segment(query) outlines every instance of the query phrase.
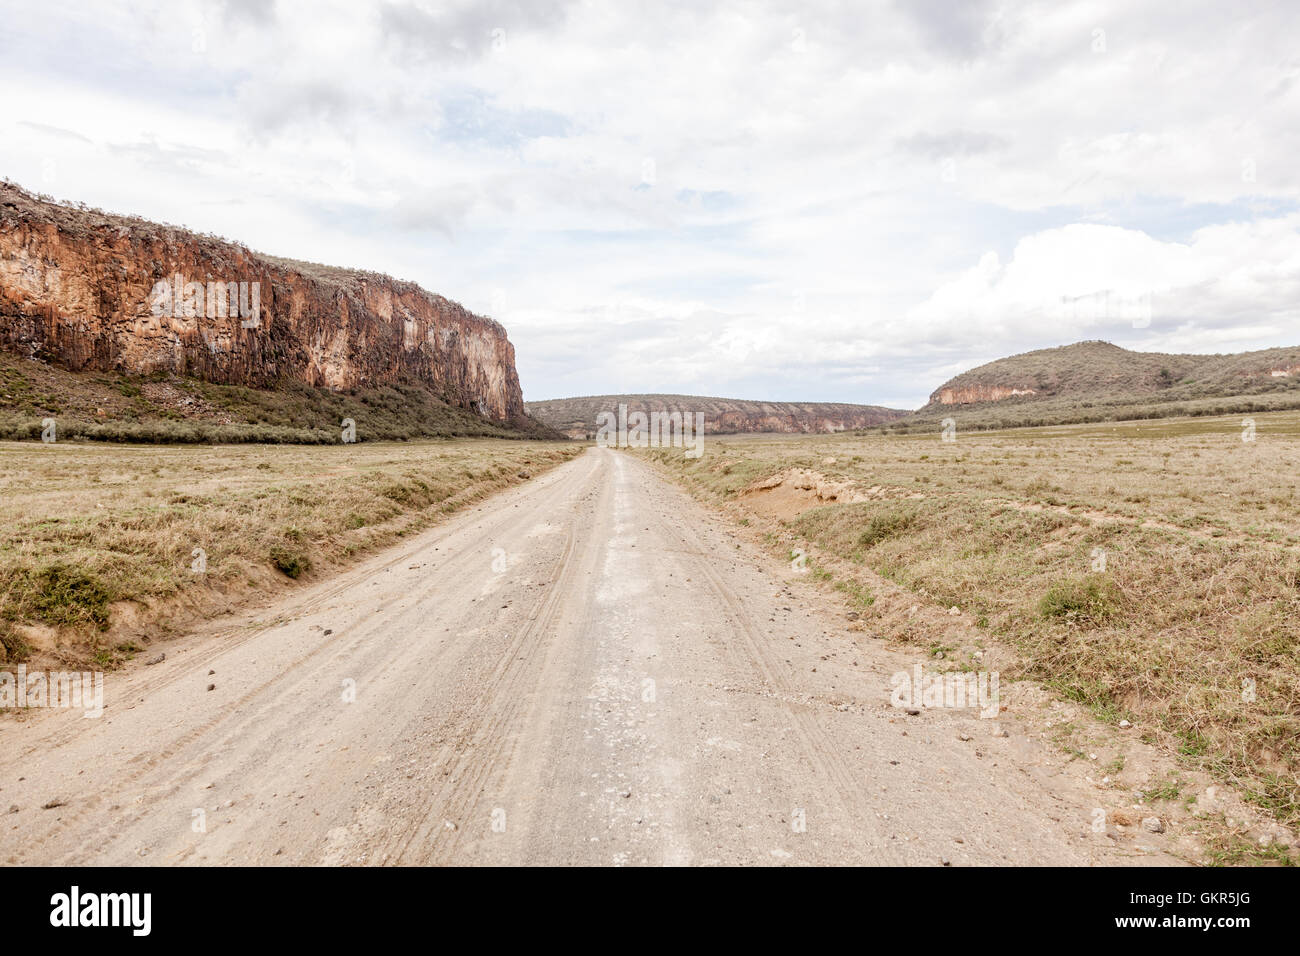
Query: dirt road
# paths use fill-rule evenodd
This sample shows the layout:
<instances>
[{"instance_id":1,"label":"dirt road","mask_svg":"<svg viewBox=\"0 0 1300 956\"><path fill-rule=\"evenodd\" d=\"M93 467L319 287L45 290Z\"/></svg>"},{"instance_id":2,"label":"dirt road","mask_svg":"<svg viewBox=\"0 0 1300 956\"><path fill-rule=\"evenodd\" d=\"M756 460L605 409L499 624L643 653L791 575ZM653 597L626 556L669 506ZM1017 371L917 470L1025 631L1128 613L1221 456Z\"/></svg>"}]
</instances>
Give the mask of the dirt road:
<instances>
[{"instance_id":1,"label":"dirt road","mask_svg":"<svg viewBox=\"0 0 1300 956\"><path fill-rule=\"evenodd\" d=\"M890 706L890 676L914 661L844 627L844 609L801 577L741 539L733 528L625 453L594 450L328 582L303 588L291 602L243 620L226 620L167 646L164 662L107 675L103 717L56 710L0 725L0 860L13 864L708 864L809 863L950 864L1172 862L1158 851L1140 854L1090 830L1096 798L1035 740L999 735L973 710L926 710L915 716Z\"/></svg>"}]
</instances>

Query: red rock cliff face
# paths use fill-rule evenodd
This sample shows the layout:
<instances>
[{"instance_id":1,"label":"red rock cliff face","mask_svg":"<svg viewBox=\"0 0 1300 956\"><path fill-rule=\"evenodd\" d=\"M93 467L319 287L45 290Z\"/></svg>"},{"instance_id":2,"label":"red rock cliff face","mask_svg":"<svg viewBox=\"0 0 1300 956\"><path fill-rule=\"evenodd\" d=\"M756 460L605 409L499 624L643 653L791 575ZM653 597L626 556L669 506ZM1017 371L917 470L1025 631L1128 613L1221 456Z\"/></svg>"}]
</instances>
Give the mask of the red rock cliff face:
<instances>
[{"instance_id":1,"label":"red rock cliff face","mask_svg":"<svg viewBox=\"0 0 1300 956\"><path fill-rule=\"evenodd\" d=\"M1034 389L1025 389L997 386L972 386L974 387L956 388L945 387L930 399L944 405L977 403L997 401L1016 396L1037 394Z\"/></svg>"},{"instance_id":2,"label":"red rock cliff face","mask_svg":"<svg viewBox=\"0 0 1300 956\"><path fill-rule=\"evenodd\" d=\"M140 375L161 370L221 383L268 387L287 379L335 389L418 381L440 392L448 402L498 420L520 420L525 412L511 345L502 326L416 285L380 275L298 263L255 254L241 246L146 222L43 202L11 184L0 184L0 347L74 369L120 370ZM219 283L249 283L245 304L252 306L252 282L261 298L256 318L246 318L211 294ZM180 288L173 302L158 283L176 286L175 276L191 284L188 311ZM193 293L201 287L205 298L200 308Z\"/></svg>"}]
</instances>

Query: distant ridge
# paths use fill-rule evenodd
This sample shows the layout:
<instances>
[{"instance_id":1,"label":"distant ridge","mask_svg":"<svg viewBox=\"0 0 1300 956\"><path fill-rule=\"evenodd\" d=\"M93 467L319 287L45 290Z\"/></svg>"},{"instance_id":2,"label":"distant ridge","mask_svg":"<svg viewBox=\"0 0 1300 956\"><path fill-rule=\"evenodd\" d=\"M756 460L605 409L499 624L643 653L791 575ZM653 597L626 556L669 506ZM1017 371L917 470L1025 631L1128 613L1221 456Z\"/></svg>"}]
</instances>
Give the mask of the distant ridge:
<instances>
[{"instance_id":1,"label":"distant ridge","mask_svg":"<svg viewBox=\"0 0 1300 956\"><path fill-rule=\"evenodd\" d=\"M541 422L574 438L587 438L595 436L597 416L603 411L617 412L619 404L627 404L629 411L658 412L702 412L705 416L706 432L714 434L741 433L831 433L872 427L899 419L909 412L879 406L814 402L770 402L671 394L631 394L623 395L587 396L525 403L527 412Z\"/></svg>"}]
</instances>

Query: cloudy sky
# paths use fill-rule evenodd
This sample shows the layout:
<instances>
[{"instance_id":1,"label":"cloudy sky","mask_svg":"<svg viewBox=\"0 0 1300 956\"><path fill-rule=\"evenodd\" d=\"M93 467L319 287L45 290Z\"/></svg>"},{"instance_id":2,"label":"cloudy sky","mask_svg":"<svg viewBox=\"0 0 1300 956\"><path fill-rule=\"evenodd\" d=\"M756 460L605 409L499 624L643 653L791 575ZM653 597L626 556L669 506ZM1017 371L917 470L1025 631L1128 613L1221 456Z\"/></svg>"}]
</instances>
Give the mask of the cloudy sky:
<instances>
[{"instance_id":1,"label":"cloudy sky","mask_svg":"<svg viewBox=\"0 0 1300 956\"><path fill-rule=\"evenodd\" d=\"M455 2L103 2L0 0L0 175L45 193L239 239L262 252L393 273L499 319L511 333L526 399L635 390L916 406L951 374L1003 355L1097 337L1140 350L1222 352L1300 343L1300 3L991 2L617 3L554 0Z\"/></svg>"}]
</instances>

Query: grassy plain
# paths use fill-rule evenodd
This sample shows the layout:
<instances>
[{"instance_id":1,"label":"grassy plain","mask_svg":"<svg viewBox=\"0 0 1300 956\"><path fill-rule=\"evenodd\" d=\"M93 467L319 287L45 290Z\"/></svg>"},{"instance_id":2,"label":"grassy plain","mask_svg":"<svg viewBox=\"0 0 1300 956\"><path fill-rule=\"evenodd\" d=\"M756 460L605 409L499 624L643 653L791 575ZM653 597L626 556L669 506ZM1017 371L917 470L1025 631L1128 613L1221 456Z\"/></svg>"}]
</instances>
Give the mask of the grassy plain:
<instances>
[{"instance_id":1,"label":"grassy plain","mask_svg":"<svg viewBox=\"0 0 1300 956\"><path fill-rule=\"evenodd\" d=\"M1300 819L1300 412L1256 414L1251 441L1241 415L962 433L947 443L939 434L711 437L701 459L686 459L677 448L649 451L660 466L706 498L750 507L763 516L774 548L809 547L813 572L846 592L871 619L874 582L891 581L938 608L960 608L985 642L1012 649L1019 675L1035 678L1108 722L1133 721L1147 738L1174 751L1181 759L1239 785L1253 802L1288 824ZM873 627L899 640L928 645L934 637L904 618L877 615ZM783 487L760 489L775 476L797 475L783 482L787 495L780 510L766 509ZM823 481L837 496L830 502L793 487ZM817 554L835 558L835 572L817 566ZM946 666L975 666L952 658Z\"/></svg>"},{"instance_id":2,"label":"grassy plain","mask_svg":"<svg viewBox=\"0 0 1300 956\"><path fill-rule=\"evenodd\" d=\"M320 446L284 445L149 446L67 442L0 442L0 665L13 665L35 652L63 662L114 665L140 649L123 634L147 629L161 610L179 601L200 614L207 605L324 572L435 523L440 517L501 488L521 482L582 452L582 445L490 439Z\"/></svg>"}]
</instances>

